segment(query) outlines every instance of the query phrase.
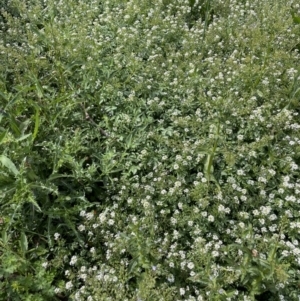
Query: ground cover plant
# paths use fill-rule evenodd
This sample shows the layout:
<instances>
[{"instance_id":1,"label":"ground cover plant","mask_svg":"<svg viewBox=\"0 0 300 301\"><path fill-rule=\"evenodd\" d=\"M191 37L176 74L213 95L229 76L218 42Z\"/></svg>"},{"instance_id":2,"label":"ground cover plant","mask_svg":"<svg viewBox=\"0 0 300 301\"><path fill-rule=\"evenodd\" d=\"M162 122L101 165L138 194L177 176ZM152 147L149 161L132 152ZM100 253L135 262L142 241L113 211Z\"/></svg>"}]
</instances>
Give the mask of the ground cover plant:
<instances>
[{"instance_id":1,"label":"ground cover plant","mask_svg":"<svg viewBox=\"0 0 300 301\"><path fill-rule=\"evenodd\" d=\"M0 15L0 300L65 300L160 301L300 300L300 236L300 179L299 174L300 152L299 121L300 105L299 56L300 46L300 7L297 1L247 0L163 0L157 1L139 0L84 1L76 0L2 0Z\"/></svg>"}]
</instances>

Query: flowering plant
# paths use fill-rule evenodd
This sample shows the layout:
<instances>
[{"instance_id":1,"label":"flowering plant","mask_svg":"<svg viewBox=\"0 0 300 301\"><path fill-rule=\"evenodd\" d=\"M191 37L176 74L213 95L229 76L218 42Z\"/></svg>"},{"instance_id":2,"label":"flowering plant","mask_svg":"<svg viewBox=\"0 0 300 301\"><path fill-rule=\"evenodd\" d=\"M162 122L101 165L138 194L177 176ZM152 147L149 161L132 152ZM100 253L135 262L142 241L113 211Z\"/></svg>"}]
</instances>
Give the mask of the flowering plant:
<instances>
[{"instance_id":1,"label":"flowering plant","mask_svg":"<svg viewBox=\"0 0 300 301\"><path fill-rule=\"evenodd\" d=\"M299 169L299 52L299 5L293 0L233 1L209 0L113 1L53 1L5 1L0 16L0 96L1 100L0 123L0 229L0 299L7 300L149 300L227 301L232 300L299 300L299 194L300 190Z\"/></svg>"}]
</instances>

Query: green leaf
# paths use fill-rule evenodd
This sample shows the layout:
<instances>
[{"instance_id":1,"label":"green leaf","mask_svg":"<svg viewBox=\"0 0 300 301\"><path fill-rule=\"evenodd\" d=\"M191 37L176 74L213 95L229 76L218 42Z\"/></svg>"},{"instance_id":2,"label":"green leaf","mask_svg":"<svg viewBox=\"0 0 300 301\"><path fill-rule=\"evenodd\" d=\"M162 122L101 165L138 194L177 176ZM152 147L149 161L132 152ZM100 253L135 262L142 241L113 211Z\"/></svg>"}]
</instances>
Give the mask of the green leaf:
<instances>
[{"instance_id":1,"label":"green leaf","mask_svg":"<svg viewBox=\"0 0 300 301\"><path fill-rule=\"evenodd\" d=\"M133 273L135 269L138 264L138 262L137 258L133 258L130 263L128 267L128 272L129 274Z\"/></svg>"},{"instance_id":2,"label":"green leaf","mask_svg":"<svg viewBox=\"0 0 300 301\"><path fill-rule=\"evenodd\" d=\"M21 250L23 254L28 250L28 241L26 236L24 232L21 233L20 242Z\"/></svg>"},{"instance_id":3,"label":"green leaf","mask_svg":"<svg viewBox=\"0 0 300 301\"><path fill-rule=\"evenodd\" d=\"M5 109L7 110L13 106L15 102L19 99L19 97L23 92L27 92L31 90L31 87L27 86L24 88L20 89L16 95L10 100L9 101L7 104Z\"/></svg>"},{"instance_id":4,"label":"green leaf","mask_svg":"<svg viewBox=\"0 0 300 301\"><path fill-rule=\"evenodd\" d=\"M22 133L15 119L16 118L11 117L10 121L10 125L12 130L15 134L17 136L21 136Z\"/></svg>"},{"instance_id":5,"label":"green leaf","mask_svg":"<svg viewBox=\"0 0 300 301\"><path fill-rule=\"evenodd\" d=\"M197 275L188 278L188 280L192 281L193 282L198 283L203 286L207 286L209 285L209 281L206 281L206 279L204 279L202 275L195 274Z\"/></svg>"},{"instance_id":6,"label":"green leaf","mask_svg":"<svg viewBox=\"0 0 300 301\"><path fill-rule=\"evenodd\" d=\"M0 145L2 143L6 136L7 132L8 131L5 131L1 133L0 136Z\"/></svg>"},{"instance_id":7,"label":"green leaf","mask_svg":"<svg viewBox=\"0 0 300 301\"><path fill-rule=\"evenodd\" d=\"M53 173L55 174L50 175L48 179L47 178L47 182L50 182L57 179L62 178L71 178L75 177L73 175L61 174Z\"/></svg>"},{"instance_id":8,"label":"green leaf","mask_svg":"<svg viewBox=\"0 0 300 301\"><path fill-rule=\"evenodd\" d=\"M42 212L42 210L36 201L31 197L29 197L28 200L28 202L32 203L37 209L39 212Z\"/></svg>"},{"instance_id":9,"label":"green leaf","mask_svg":"<svg viewBox=\"0 0 300 301\"><path fill-rule=\"evenodd\" d=\"M16 167L14 163L7 157L3 155L0 155L0 161L2 164L3 165L11 171L14 175L18 175L19 173L19 172Z\"/></svg>"},{"instance_id":10,"label":"green leaf","mask_svg":"<svg viewBox=\"0 0 300 301\"><path fill-rule=\"evenodd\" d=\"M300 24L300 16L296 15L295 14L293 10L291 13L294 24Z\"/></svg>"},{"instance_id":11,"label":"green leaf","mask_svg":"<svg viewBox=\"0 0 300 301\"><path fill-rule=\"evenodd\" d=\"M213 155L211 154L207 154L206 163L205 161L204 168L204 172L206 176L208 181L209 181L209 177L210 175L213 171L212 161Z\"/></svg>"},{"instance_id":12,"label":"green leaf","mask_svg":"<svg viewBox=\"0 0 300 301\"><path fill-rule=\"evenodd\" d=\"M26 139L33 134L29 133L29 134L23 135L19 138L15 140L18 141L16 142L22 141Z\"/></svg>"},{"instance_id":13,"label":"green leaf","mask_svg":"<svg viewBox=\"0 0 300 301\"><path fill-rule=\"evenodd\" d=\"M8 99L6 95L0 91L0 97L7 102L8 102Z\"/></svg>"},{"instance_id":14,"label":"green leaf","mask_svg":"<svg viewBox=\"0 0 300 301\"><path fill-rule=\"evenodd\" d=\"M262 98L264 96L262 92L259 90L257 90L257 92L258 96Z\"/></svg>"},{"instance_id":15,"label":"green leaf","mask_svg":"<svg viewBox=\"0 0 300 301\"><path fill-rule=\"evenodd\" d=\"M8 242L8 237L6 229L5 228L2 232L2 240L4 244L7 244Z\"/></svg>"},{"instance_id":16,"label":"green leaf","mask_svg":"<svg viewBox=\"0 0 300 301\"><path fill-rule=\"evenodd\" d=\"M33 141L36 138L38 131L40 123L40 116L39 111L36 107L35 114L35 124L33 136Z\"/></svg>"}]
</instances>

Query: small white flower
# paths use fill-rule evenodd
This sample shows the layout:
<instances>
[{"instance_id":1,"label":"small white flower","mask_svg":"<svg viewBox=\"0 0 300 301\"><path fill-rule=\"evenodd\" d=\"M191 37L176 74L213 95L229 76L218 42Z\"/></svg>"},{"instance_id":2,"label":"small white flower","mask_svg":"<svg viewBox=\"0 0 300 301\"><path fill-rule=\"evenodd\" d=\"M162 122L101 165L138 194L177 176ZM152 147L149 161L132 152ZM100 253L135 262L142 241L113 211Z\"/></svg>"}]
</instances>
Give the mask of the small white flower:
<instances>
[{"instance_id":1,"label":"small white flower","mask_svg":"<svg viewBox=\"0 0 300 301\"><path fill-rule=\"evenodd\" d=\"M185 293L185 289L184 288L180 288L180 294L182 297Z\"/></svg>"},{"instance_id":2,"label":"small white flower","mask_svg":"<svg viewBox=\"0 0 300 301\"><path fill-rule=\"evenodd\" d=\"M188 221L188 226L192 227L193 225L193 221Z\"/></svg>"},{"instance_id":3,"label":"small white flower","mask_svg":"<svg viewBox=\"0 0 300 301\"><path fill-rule=\"evenodd\" d=\"M237 174L241 176L241 175L245 175L245 174L244 170L240 169L238 171L237 169Z\"/></svg>"},{"instance_id":4,"label":"small white flower","mask_svg":"<svg viewBox=\"0 0 300 301\"><path fill-rule=\"evenodd\" d=\"M73 286L72 282L70 281L68 282L67 282L65 287L66 287L67 290L70 290Z\"/></svg>"},{"instance_id":5,"label":"small white flower","mask_svg":"<svg viewBox=\"0 0 300 301\"><path fill-rule=\"evenodd\" d=\"M267 183L267 179L263 177L259 177L258 180L260 182Z\"/></svg>"},{"instance_id":6,"label":"small white flower","mask_svg":"<svg viewBox=\"0 0 300 301\"><path fill-rule=\"evenodd\" d=\"M218 207L218 211L220 212L224 212L225 210L225 208L221 203Z\"/></svg>"},{"instance_id":7,"label":"small white flower","mask_svg":"<svg viewBox=\"0 0 300 301\"><path fill-rule=\"evenodd\" d=\"M86 280L87 276L87 274L80 274L79 277L80 279L85 280Z\"/></svg>"},{"instance_id":8,"label":"small white flower","mask_svg":"<svg viewBox=\"0 0 300 301\"><path fill-rule=\"evenodd\" d=\"M204 217L208 216L207 215L207 213L208 212L205 211L201 212L201 215Z\"/></svg>"},{"instance_id":9,"label":"small white flower","mask_svg":"<svg viewBox=\"0 0 300 301\"><path fill-rule=\"evenodd\" d=\"M167 279L169 282L173 283L174 281L175 280L173 275L171 274L170 274Z\"/></svg>"},{"instance_id":10,"label":"small white flower","mask_svg":"<svg viewBox=\"0 0 300 301\"><path fill-rule=\"evenodd\" d=\"M210 222L214 222L214 216L210 215L208 217L208 221Z\"/></svg>"},{"instance_id":11,"label":"small white flower","mask_svg":"<svg viewBox=\"0 0 300 301\"><path fill-rule=\"evenodd\" d=\"M54 239L57 240L59 239L60 235L59 233L55 233L54 235Z\"/></svg>"},{"instance_id":12,"label":"small white flower","mask_svg":"<svg viewBox=\"0 0 300 301\"><path fill-rule=\"evenodd\" d=\"M86 211L82 210L80 213L81 218L82 217L85 217L86 213Z\"/></svg>"},{"instance_id":13,"label":"small white flower","mask_svg":"<svg viewBox=\"0 0 300 301\"><path fill-rule=\"evenodd\" d=\"M175 183L175 187L180 187L181 186L181 182L180 181L176 181Z\"/></svg>"},{"instance_id":14,"label":"small white flower","mask_svg":"<svg viewBox=\"0 0 300 301\"><path fill-rule=\"evenodd\" d=\"M177 224L177 219L173 217L171 217L171 224L173 225Z\"/></svg>"},{"instance_id":15,"label":"small white flower","mask_svg":"<svg viewBox=\"0 0 300 301\"><path fill-rule=\"evenodd\" d=\"M108 221L108 225L114 225L115 221L113 219L109 219Z\"/></svg>"},{"instance_id":16,"label":"small white flower","mask_svg":"<svg viewBox=\"0 0 300 301\"><path fill-rule=\"evenodd\" d=\"M88 220L90 220L94 217L94 213L92 212L90 212L86 214L86 219Z\"/></svg>"},{"instance_id":17,"label":"small white flower","mask_svg":"<svg viewBox=\"0 0 300 301\"><path fill-rule=\"evenodd\" d=\"M85 230L85 226L83 225L79 225L78 229L81 233L82 232Z\"/></svg>"},{"instance_id":18,"label":"small white flower","mask_svg":"<svg viewBox=\"0 0 300 301\"><path fill-rule=\"evenodd\" d=\"M47 268L48 264L48 262L44 262L43 264L42 262L42 267L45 268Z\"/></svg>"},{"instance_id":19,"label":"small white flower","mask_svg":"<svg viewBox=\"0 0 300 301\"><path fill-rule=\"evenodd\" d=\"M70 263L70 265L75 265L77 261L77 256L72 256Z\"/></svg>"}]
</instances>

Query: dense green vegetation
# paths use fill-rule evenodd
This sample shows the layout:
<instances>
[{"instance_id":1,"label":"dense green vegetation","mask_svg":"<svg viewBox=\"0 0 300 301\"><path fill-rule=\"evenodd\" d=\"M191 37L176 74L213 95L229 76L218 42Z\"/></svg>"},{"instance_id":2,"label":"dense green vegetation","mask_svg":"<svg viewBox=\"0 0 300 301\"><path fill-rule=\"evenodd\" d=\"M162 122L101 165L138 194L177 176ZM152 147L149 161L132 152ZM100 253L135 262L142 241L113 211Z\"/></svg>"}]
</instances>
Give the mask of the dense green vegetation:
<instances>
[{"instance_id":1,"label":"dense green vegetation","mask_svg":"<svg viewBox=\"0 0 300 301\"><path fill-rule=\"evenodd\" d=\"M11 301L82 300L93 301L228 301L232 300L297 301L300 297L300 178L299 174L300 156L299 118L300 108L300 7L297 1L275 0L129 0L1 0L0 16L0 300Z\"/></svg>"}]
</instances>

